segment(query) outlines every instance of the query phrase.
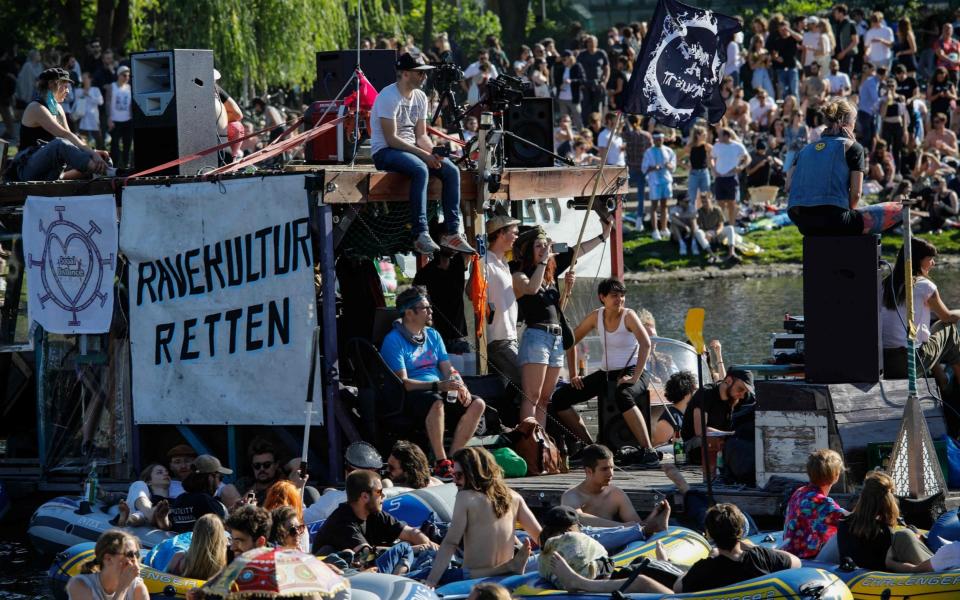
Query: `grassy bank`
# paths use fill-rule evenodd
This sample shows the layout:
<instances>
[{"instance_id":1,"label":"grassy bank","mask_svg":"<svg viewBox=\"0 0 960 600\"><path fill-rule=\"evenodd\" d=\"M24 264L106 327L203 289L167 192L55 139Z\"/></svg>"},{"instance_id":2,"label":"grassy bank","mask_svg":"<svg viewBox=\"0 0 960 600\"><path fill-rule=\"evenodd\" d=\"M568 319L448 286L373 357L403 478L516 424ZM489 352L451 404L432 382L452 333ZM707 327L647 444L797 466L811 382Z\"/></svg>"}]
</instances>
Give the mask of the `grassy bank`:
<instances>
[{"instance_id":1,"label":"grassy bank","mask_svg":"<svg viewBox=\"0 0 960 600\"><path fill-rule=\"evenodd\" d=\"M705 256L679 256L677 243L651 240L649 233L638 234L628 224L624 229L624 255L626 271L633 272L668 271L703 267L708 264ZM777 230L752 232L744 236L747 241L757 244L764 251L754 256L743 256L743 264L748 267L785 264L800 264L802 260L802 237L796 227L789 226ZM940 233L928 233L919 235L935 245L942 255L960 257L960 230L945 230ZM895 235L884 235L882 239L882 254L892 262L902 242L902 237ZM741 268L733 265L732 270Z\"/></svg>"}]
</instances>

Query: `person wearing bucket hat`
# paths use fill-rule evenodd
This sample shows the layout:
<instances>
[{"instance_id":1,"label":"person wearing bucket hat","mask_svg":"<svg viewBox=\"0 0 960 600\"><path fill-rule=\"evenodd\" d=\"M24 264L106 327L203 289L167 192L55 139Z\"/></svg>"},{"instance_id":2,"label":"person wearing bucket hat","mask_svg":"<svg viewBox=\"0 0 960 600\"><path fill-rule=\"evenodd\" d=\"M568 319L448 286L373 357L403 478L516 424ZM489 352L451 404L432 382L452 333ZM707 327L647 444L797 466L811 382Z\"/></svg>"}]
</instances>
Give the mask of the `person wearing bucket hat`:
<instances>
[{"instance_id":1,"label":"person wearing bucket hat","mask_svg":"<svg viewBox=\"0 0 960 600\"><path fill-rule=\"evenodd\" d=\"M448 159L434 154L432 141L426 130L428 105L427 96L421 89L432 66L424 64L420 58L405 52L396 62L397 82L386 86L378 95L371 110L371 154L377 169L407 175L411 179L409 196L414 250L418 253L428 255L438 251L441 246L460 252L471 254L476 253L460 230L460 170ZM445 234L441 237L439 247L430 237L427 224L427 187L430 176L439 178L442 183L441 201Z\"/></svg>"},{"instance_id":2,"label":"person wearing bucket hat","mask_svg":"<svg viewBox=\"0 0 960 600\"><path fill-rule=\"evenodd\" d=\"M61 104L69 93L71 82L70 73L63 68L51 68L43 71L37 78L34 98L23 112L20 130L20 150L10 163L3 174L4 179L11 181L46 181L60 179L77 179L94 175L114 176L115 172L108 164L109 156L106 152L92 149L69 129L65 112Z\"/></svg>"},{"instance_id":3,"label":"person wearing bucket hat","mask_svg":"<svg viewBox=\"0 0 960 600\"><path fill-rule=\"evenodd\" d=\"M204 454L196 457L191 466L191 472L183 482L184 492L170 504L168 515L159 515L155 518L161 525L160 529L168 529L181 534L192 530L194 525L201 516L213 513L226 520L228 512L225 506L215 497L223 475L232 475L233 471L223 466L217 458L211 455Z\"/></svg>"},{"instance_id":4,"label":"person wearing bucket hat","mask_svg":"<svg viewBox=\"0 0 960 600\"><path fill-rule=\"evenodd\" d=\"M561 307L561 296L555 279L566 270L565 285L568 289L574 285L575 275L572 266L574 247L558 253L542 227L536 226L519 235L514 245L514 260L511 264L514 291L520 312L523 316L526 326L519 348L523 399L519 411L520 419L535 417L542 427L546 424L547 407L559 377L565 353L563 327L567 325ZM611 226L610 221L604 221L601 235L582 242L580 248L581 256L606 242ZM568 365L572 373L577 365Z\"/></svg>"},{"instance_id":5,"label":"person wearing bucket hat","mask_svg":"<svg viewBox=\"0 0 960 600\"><path fill-rule=\"evenodd\" d=\"M517 240L520 221L509 216L497 214L485 222L488 241L488 251L484 257L484 267L487 284L487 298L492 307L488 324L487 352L489 369L514 386L512 391L520 390L521 382L519 359L519 342L517 328L518 305L514 290L510 267L506 258L506 254Z\"/></svg>"}]
</instances>

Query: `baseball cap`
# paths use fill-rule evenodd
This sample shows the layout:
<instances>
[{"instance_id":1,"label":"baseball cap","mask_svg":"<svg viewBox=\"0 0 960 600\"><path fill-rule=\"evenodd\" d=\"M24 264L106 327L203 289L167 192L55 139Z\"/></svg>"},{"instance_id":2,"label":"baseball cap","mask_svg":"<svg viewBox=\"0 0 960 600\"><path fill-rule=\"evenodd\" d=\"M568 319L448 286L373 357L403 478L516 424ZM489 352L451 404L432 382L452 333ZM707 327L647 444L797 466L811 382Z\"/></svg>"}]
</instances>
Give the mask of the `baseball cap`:
<instances>
[{"instance_id":1,"label":"baseball cap","mask_svg":"<svg viewBox=\"0 0 960 600\"><path fill-rule=\"evenodd\" d=\"M518 225L520 221L509 216L505 215L496 215L486 222L486 231L488 235L505 227L514 225Z\"/></svg>"},{"instance_id":2,"label":"baseball cap","mask_svg":"<svg viewBox=\"0 0 960 600\"><path fill-rule=\"evenodd\" d=\"M374 446L366 442L359 441L350 444L345 451L345 462L350 466L358 469L377 470L383 467L384 462L381 456Z\"/></svg>"},{"instance_id":3,"label":"baseball cap","mask_svg":"<svg viewBox=\"0 0 960 600\"><path fill-rule=\"evenodd\" d=\"M819 18L815 16L809 16L805 19L805 23L811 25L818 24L819 22Z\"/></svg>"},{"instance_id":4,"label":"baseball cap","mask_svg":"<svg viewBox=\"0 0 960 600\"><path fill-rule=\"evenodd\" d=\"M653 138L664 138L664 133L659 131L655 131L652 135Z\"/></svg>"},{"instance_id":5,"label":"baseball cap","mask_svg":"<svg viewBox=\"0 0 960 600\"><path fill-rule=\"evenodd\" d=\"M747 370L735 367L732 367L727 370L727 376L729 376L741 380L746 386L750 393L754 393L754 382L753 373Z\"/></svg>"},{"instance_id":6,"label":"baseball cap","mask_svg":"<svg viewBox=\"0 0 960 600\"><path fill-rule=\"evenodd\" d=\"M233 471L222 466L219 460L213 456L204 454L196 457L192 463L192 467L195 472L202 474L213 474L217 473L225 475L229 475L233 473Z\"/></svg>"},{"instance_id":7,"label":"baseball cap","mask_svg":"<svg viewBox=\"0 0 960 600\"><path fill-rule=\"evenodd\" d=\"M190 445L186 444L179 444L170 449L167 454L167 459L172 458L178 456L185 456L196 457L197 453Z\"/></svg>"},{"instance_id":8,"label":"baseball cap","mask_svg":"<svg viewBox=\"0 0 960 600\"><path fill-rule=\"evenodd\" d=\"M572 50L566 49L568 50L563 50L561 53L561 57L564 58L571 57L575 56Z\"/></svg>"},{"instance_id":9,"label":"baseball cap","mask_svg":"<svg viewBox=\"0 0 960 600\"><path fill-rule=\"evenodd\" d=\"M120 66L117 70L117 75L118 75L125 73L129 73L131 70L129 66L123 65L124 66Z\"/></svg>"},{"instance_id":10,"label":"baseball cap","mask_svg":"<svg viewBox=\"0 0 960 600\"><path fill-rule=\"evenodd\" d=\"M567 506L554 506L547 511L541 521L542 528L561 529L568 529L574 525L580 525L579 516L574 508Z\"/></svg>"},{"instance_id":11,"label":"baseball cap","mask_svg":"<svg viewBox=\"0 0 960 600\"><path fill-rule=\"evenodd\" d=\"M72 81L70 74L66 69L54 67L56 68L49 68L43 71L37 78L38 81L50 82L51 81Z\"/></svg>"},{"instance_id":12,"label":"baseball cap","mask_svg":"<svg viewBox=\"0 0 960 600\"><path fill-rule=\"evenodd\" d=\"M403 53L396 62L395 66L397 71L422 71L433 70L435 67L426 64L425 65L421 56L414 57L411 53Z\"/></svg>"}]
</instances>

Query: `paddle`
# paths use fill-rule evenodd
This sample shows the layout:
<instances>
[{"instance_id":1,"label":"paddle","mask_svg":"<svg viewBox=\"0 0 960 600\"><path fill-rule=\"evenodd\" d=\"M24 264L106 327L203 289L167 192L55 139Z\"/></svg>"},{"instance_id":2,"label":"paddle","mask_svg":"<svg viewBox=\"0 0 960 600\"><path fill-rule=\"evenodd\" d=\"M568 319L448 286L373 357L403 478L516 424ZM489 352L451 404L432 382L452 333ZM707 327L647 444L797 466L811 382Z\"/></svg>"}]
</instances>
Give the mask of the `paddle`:
<instances>
[{"instance_id":1,"label":"paddle","mask_svg":"<svg viewBox=\"0 0 960 600\"><path fill-rule=\"evenodd\" d=\"M685 321L685 331L687 338L692 344L697 354L698 390L703 390L703 377L702 364L705 347L703 335L703 327L705 319L705 310L701 308L690 308L687 313ZM707 421L705 407L701 405L700 412L701 438L701 460L703 471L703 477L707 487L708 502L712 505L714 501L712 490L712 479L709 464L709 455L707 441Z\"/></svg>"},{"instance_id":2,"label":"paddle","mask_svg":"<svg viewBox=\"0 0 960 600\"><path fill-rule=\"evenodd\" d=\"M311 350L311 361L308 379L308 383L305 412L306 412L301 459L299 470L299 475L301 479L300 492L302 497L305 490L305 484L302 480L306 477L307 471L310 433L312 421L314 393L317 365L317 358L320 340L320 326L313 328Z\"/></svg>"}]
</instances>

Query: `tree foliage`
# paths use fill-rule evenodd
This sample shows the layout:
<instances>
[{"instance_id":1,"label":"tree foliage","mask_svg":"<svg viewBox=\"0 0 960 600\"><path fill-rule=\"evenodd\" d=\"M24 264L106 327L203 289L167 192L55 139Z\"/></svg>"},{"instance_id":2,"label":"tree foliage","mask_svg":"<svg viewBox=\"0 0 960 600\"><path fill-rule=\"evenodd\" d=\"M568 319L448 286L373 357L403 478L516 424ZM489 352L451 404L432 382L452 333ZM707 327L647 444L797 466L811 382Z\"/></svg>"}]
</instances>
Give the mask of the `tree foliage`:
<instances>
[{"instance_id":1,"label":"tree foliage","mask_svg":"<svg viewBox=\"0 0 960 600\"><path fill-rule=\"evenodd\" d=\"M483 46L485 38L489 35L501 35L500 22L496 14L481 7L472 0L461 0L461 10L457 12L455 0L433 0L432 23L432 32L436 35L445 32L459 46L463 57L472 60L477 50ZM406 10L402 20L403 32L414 36L415 41L422 42L425 30L428 26L425 12L426 0L405 0L404 4Z\"/></svg>"}]
</instances>

